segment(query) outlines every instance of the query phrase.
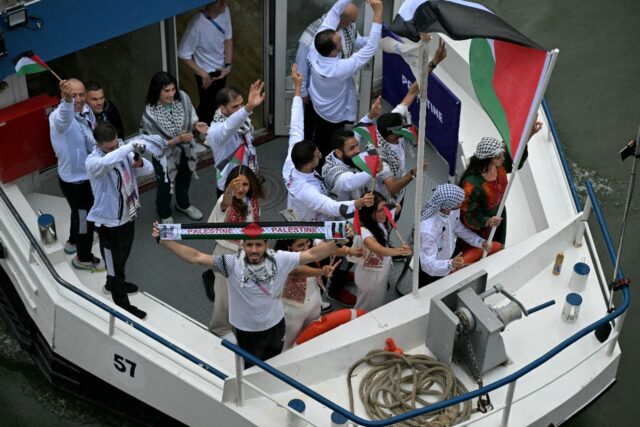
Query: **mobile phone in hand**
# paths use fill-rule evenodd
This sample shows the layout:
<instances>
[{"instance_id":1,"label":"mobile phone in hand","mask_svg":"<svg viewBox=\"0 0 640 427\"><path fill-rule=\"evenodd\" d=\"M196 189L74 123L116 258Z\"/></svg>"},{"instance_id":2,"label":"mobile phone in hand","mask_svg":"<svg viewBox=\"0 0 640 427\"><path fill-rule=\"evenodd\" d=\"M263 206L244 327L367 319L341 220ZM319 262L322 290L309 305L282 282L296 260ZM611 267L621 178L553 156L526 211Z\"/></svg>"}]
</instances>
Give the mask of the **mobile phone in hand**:
<instances>
[{"instance_id":1,"label":"mobile phone in hand","mask_svg":"<svg viewBox=\"0 0 640 427\"><path fill-rule=\"evenodd\" d=\"M221 74L221 70L216 70L214 71L209 73L209 76L213 78L216 78L220 76Z\"/></svg>"}]
</instances>

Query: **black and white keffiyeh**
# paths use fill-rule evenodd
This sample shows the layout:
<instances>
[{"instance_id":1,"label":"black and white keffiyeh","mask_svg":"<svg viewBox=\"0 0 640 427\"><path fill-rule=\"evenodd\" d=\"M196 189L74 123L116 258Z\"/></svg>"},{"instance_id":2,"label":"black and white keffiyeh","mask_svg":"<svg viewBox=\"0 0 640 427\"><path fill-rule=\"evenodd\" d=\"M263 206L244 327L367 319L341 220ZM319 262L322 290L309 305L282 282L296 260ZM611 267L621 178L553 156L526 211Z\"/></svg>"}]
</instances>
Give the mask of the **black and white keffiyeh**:
<instances>
[{"instance_id":1,"label":"black and white keffiyeh","mask_svg":"<svg viewBox=\"0 0 640 427\"><path fill-rule=\"evenodd\" d=\"M497 157L499 155L505 150L503 143L497 139L492 137L483 137L477 146L475 151L474 156L479 159L485 159Z\"/></svg>"},{"instance_id":2,"label":"black and white keffiyeh","mask_svg":"<svg viewBox=\"0 0 640 427\"><path fill-rule=\"evenodd\" d=\"M240 251L237 256L236 261L239 265L242 271L241 286L246 286L251 281L255 282L258 286L268 286L268 290L272 297L276 296L271 294L273 282L278 270L275 258L275 253L272 249L267 249L264 258L263 262L257 265L248 263L246 261L246 255L244 251Z\"/></svg>"},{"instance_id":3,"label":"black and white keffiyeh","mask_svg":"<svg viewBox=\"0 0 640 427\"><path fill-rule=\"evenodd\" d=\"M184 92L180 90L180 100L174 100L170 107L165 106L158 104L146 106L141 121L141 127L142 133L149 135L159 135L166 140L169 140L181 133L187 132L191 132L193 123L198 119L194 114L194 109L188 95ZM196 167L197 161L195 143L195 139L188 144L180 144L171 148L167 147L165 154L166 158L166 166L163 165L166 177L171 184L172 192L175 179L182 152L184 151L188 164L190 170L197 180Z\"/></svg>"},{"instance_id":4,"label":"black and white keffiyeh","mask_svg":"<svg viewBox=\"0 0 640 427\"><path fill-rule=\"evenodd\" d=\"M443 184L436 187L436 189L434 193L424 206L421 213L421 221L423 221L438 213L442 209L457 209L461 204L464 199L464 191L458 186L451 184Z\"/></svg>"},{"instance_id":5,"label":"black and white keffiyeh","mask_svg":"<svg viewBox=\"0 0 640 427\"><path fill-rule=\"evenodd\" d=\"M78 122L80 131L81 131L85 148L88 154L92 152L96 146L92 131L96 127L97 123L95 116L91 109L86 105L85 105L81 113L74 113L74 119Z\"/></svg>"},{"instance_id":6,"label":"black and white keffiyeh","mask_svg":"<svg viewBox=\"0 0 640 427\"><path fill-rule=\"evenodd\" d=\"M355 41L357 34L357 28L354 22L346 27L342 30L344 37L342 43L342 58L346 59L352 56L354 49L355 45Z\"/></svg>"},{"instance_id":7,"label":"black and white keffiyeh","mask_svg":"<svg viewBox=\"0 0 640 427\"><path fill-rule=\"evenodd\" d=\"M349 166L342 160L335 156L335 152L332 151L329 155L326 156L325 162L322 168L322 179L327 188L331 191L336 183L339 176L344 173L358 173L358 170Z\"/></svg>"}]
</instances>

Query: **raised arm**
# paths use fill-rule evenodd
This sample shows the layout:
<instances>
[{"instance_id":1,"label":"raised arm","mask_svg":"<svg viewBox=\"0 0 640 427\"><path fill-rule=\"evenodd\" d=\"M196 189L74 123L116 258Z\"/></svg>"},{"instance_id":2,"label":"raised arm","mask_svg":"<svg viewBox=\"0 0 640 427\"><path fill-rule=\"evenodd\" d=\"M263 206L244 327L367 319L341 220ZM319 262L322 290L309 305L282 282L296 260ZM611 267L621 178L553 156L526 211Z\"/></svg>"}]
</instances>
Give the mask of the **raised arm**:
<instances>
[{"instance_id":1,"label":"raised arm","mask_svg":"<svg viewBox=\"0 0 640 427\"><path fill-rule=\"evenodd\" d=\"M62 80L59 85L62 100L57 109L54 110L51 114L51 121L55 129L59 133L65 133L69 128L73 120L74 112L74 104L72 96L72 89L71 84L66 80Z\"/></svg>"},{"instance_id":2,"label":"raised arm","mask_svg":"<svg viewBox=\"0 0 640 427\"><path fill-rule=\"evenodd\" d=\"M306 264L324 259L334 254L338 249L335 241L331 241L320 244L300 253L300 264Z\"/></svg>"},{"instance_id":3,"label":"raised arm","mask_svg":"<svg viewBox=\"0 0 640 427\"><path fill-rule=\"evenodd\" d=\"M210 254L206 254L188 246L179 243L175 241L167 240L160 240L159 243L173 253L179 258L187 263L194 264L209 268L213 268L214 266L213 258ZM152 234L153 239L158 239L160 235L158 224L154 223Z\"/></svg>"},{"instance_id":4,"label":"raised arm","mask_svg":"<svg viewBox=\"0 0 640 427\"><path fill-rule=\"evenodd\" d=\"M329 29L334 31L337 30L340 20L341 15L346 7L351 3L351 0L338 0L327 13L322 23L318 29L316 33Z\"/></svg>"}]
</instances>

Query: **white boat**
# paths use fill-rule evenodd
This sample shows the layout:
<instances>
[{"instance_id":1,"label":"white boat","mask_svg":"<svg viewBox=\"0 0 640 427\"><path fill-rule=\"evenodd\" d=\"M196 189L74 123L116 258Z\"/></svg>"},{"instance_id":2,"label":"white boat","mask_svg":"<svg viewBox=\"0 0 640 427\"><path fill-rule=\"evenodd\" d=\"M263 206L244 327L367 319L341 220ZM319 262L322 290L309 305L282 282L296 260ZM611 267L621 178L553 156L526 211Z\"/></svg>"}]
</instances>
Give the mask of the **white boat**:
<instances>
[{"instance_id":1,"label":"white boat","mask_svg":"<svg viewBox=\"0 0 640 427\"><path fill-rule=\"evenodd\" d=\"M607 317L608 285L586 220L596 199L588 200L582 212L548 110L539 111L545 127L529 143L529 158L520 172L506 204L510 212L507 247L503 250L413 293L408 294L268 361L269 369L261 364L243 372L238 369L238 348L211 335L203 325L144 291L133 300L149 314L146 321L137 320L111 302L102 292L104 275L73 270L60 240L51 244L40 243L37 210L55 214L58 231L67 229L68 209L64 199L43 193L41 178L35 174L0 186L0 210L1 276L6 311L12 315L18 332L23 327L38 338L32 346L54 382L80 390L103 387L123 393L175 421L194 426L283 426L303 420L317 426L341 425L339 418L331 418L334 411L361 425L387 425L401 419L371 423L356 392L355 412L350 415L347 376L350 367L372 350L382 349L388 336L407 354L447 354L434 340L426 341L436 298L477 279L486 290L499 283L529 309L552 300L556 303L511 323L497 335L504 341L507 359L484 372L483 380L493 404L486 412L474 412L459 425L496 426L559 425L599 396L615 381L621 350L617 343L624 317L617 318L614 331L601 343L590 331L627 310L629 292L624 288L624 303ZM460 160L469 159L480 137L497 133L477 101L469 80L467 59L469 43L446 40L450 55L438 69L438 77L462 100ZM583 260L591 266L578 319L569 323L561 317L574 264ZM452 370L469 391L479 389L472 375L454 361ZM564 268L559 276L551 273L558 252L564 251ZM306 409L302 415L288 406L293 399L303 400ZM509 300L500 294L485 299L491 305L502 306ZM352 381L357 391L364 371L358 370ZM469 396L476 406L476 392Z\"/></svg>"}]
</instances>

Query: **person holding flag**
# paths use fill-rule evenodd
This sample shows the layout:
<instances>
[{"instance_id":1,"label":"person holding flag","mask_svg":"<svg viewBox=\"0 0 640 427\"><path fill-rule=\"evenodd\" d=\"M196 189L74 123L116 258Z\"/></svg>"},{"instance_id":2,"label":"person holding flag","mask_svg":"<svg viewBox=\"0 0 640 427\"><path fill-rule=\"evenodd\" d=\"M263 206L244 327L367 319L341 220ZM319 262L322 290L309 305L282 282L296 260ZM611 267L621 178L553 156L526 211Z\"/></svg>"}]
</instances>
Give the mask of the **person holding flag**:
<instances>
[{"instance_id":1,"label":"person holding flag","mask_svg":"<svg viewBox=\"0 0 640 427\"><path fill-rule=\"evenodd\" d=\"M417 137L411 124L411 116L408 109L413 103L419 91L418 84L414 81L403 100L391 112L379 115L369 114L355 127L354 131L358 138L365 141L367 150L376 149L382 162L382 170L378 173L376 183L376 190L384 196L389 204L403 204L406 188L417 175L417 167L406 171L406 156L405 147L407 143L417 144ZM446 56L446 50L441 43L432 62L440 63ZM395 212L396 221L399 217L399 212ZM423 165L424 170L427 166L426 159ZM372 106L372 112L377 111Z\"/></svg>"},{"instance_id":2,"label":"person holding flag","mask_svg":"<svg viewBox=\"0 0 640 427\"><path fill-rule=\"evenodd\" d=\"M471 246L484 249L490 251L491 247L485 239L466 227L461 221L460 207L465 197L464 191L458 186L451 184L443 184L436 187L434 194L425 204L421 212L420 233L420 261L419 286L423 287L452 272L465 266L465 260L461 253L453 256L455 249L457 237L461 238Z\"/></svg>"},{"instance_id":3,"label":"person holding flag","mask_svg":"<svg viewBox=\"0 0 640 427\"><path fill-rule=\"evenodd\" d=\"M261 185L254 173L246 166L240 165L233 168L227 177L224 193L218 199L207 221L209 223L236 223L255 222L259 221L260 216L259 199L263 197L263 193ZM206 270L203 274L203 279L208 297L214 301L213 312L209 326L209 330L218 337L235 340L229 320L229 307L226 277L219 273L214 273L210 270ZM241 248L241 242L237 240L218 240L212 256L219 256L237 253Z\"/></svg>"},{"instance_id":4,"label":"person holding flag","mask_svg":"<svg viewBox=\"0 0 640 427\"><path fill-rule=\"evenodd\" d=\"M504 245L506 238L506 209L503 209L501 216L497 216L498 210L504 196L508 183L507 174L512 172L513 166L511 157L506 153L505 144L494 137L484 137L478 144L475 152L460 179L460 185L463 189L465 194L464 201L460 208L462 222L467 227L476 232L485 239L489 237L492 227L498 227L492 240ZM528 138L530 138L542 128L542 122L535 122ZM466 245L461 243L460 249L465 250L471 249ZM526 152L525 150L520 167L526 159Z\"/></svg>"},{"instance_id":5,"label":"person holding flag","mask_svg":"<svg viewBox=\"0 0 640 427\"><path fill-rule=\"evenodd\" d=\"M363 191L378 171L377 164L373 171L361 169L359 170L355 163L360 154L360 149L359 144L352 130L340 129L334 132L331 143L334 150L327 157L322 169L322 178L330 193L334 194L338 200L347 200L360 197L364 191Z\"/></svg>"},{"instance_id":6,"label":"person holding flag","mask_svg":"<svg viewBox=\"0 0 640 427\"><path fill-rule=\"evenodd\" d=\"M96 119L90 108L86 104L86 94L84 84L78 79L72 78L67 80L61 80L59 84L62 97L59 107L52 112L49 117L50 133L51 142L58 161L59 184L71 210L70 232L68 241L64 244L64 249L67 254L78 253L72 260L72 264L75 268L98 272L105 271L106 267L101 259L93 255L92 250L94 230L94 223L88 220L88 214L94 203L94 199L85 163L86 158L95 149L95 140L92 132L96 125Z\"/></svg>"},{"instance_id":7,"label":"person holding flag","mask_svg":"<svg viewBox=\"0 0 640 427\"><path fill-rule=\"evenodd\" d=\"M354 233L361 232L362 243L364 251L362 260L356 264L355 273L355 281L358 289L358 293L355 308L370 311L382 306L385 302L387 287L387 280L393 256L408 256L412 253L410 247L405 244L398 248L389 248L388 220L385 211L387 203L384 197L380 193L373 191L374 203L371 207L364 207L359 210L360 227L354 227Z\"/></svg>"},{"instance_id":8,"label":"person holding flag","mask_svg":"<svg viewBox=\"0 0 640 427\"><path fill-rule=\"evenodd\" d=\"M233 168L241 164L249 167L256 176L260 177L256 150L253 144L253 125L249 117L255 108L261 105L265 99L264 82L257 80L250 86L246 104L238 89L229 87L219 90L217 97L218 108L215 112L210 126L203 124L198 124L197 129L201 134L205 134L215 160L217 187L217 193L218 197L223 194L227 176Z\"/></svg>"}]
</instances>

